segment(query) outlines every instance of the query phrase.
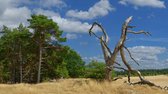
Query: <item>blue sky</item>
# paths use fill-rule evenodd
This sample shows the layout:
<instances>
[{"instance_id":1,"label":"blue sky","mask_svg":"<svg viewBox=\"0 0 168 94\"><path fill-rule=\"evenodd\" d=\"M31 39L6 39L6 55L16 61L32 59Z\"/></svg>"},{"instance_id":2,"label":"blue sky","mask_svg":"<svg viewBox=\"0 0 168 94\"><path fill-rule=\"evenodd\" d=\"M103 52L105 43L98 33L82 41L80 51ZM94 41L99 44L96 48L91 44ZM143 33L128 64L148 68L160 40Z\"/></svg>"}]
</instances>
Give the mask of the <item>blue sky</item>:
<instances>
[{"instance_id":1,"label":"blue sky","mask_svg":"<svg viewBox=\"0 0 168 94\"><path fill-rule=\"evenodd\" d=\"M102 57L101 47L98 40L94 37L90 37L88 34L88 30L93 22L96 21L102 24L102 25L107 32L110 38L109 46L112 50L120 37L122 24L127 17L133 16L133 20L130 24L137 27L133 30L135 31L144 30L149 32L153 35L148 37L143 35L134 35L128 34L128 40L126 43L126 45L130 50L134 56L135 59L139 62L141 66L137 66L131 61L129 57L127 57L128 62L136 68L168 68L168 11L167 7L168 7L168 0L35 0L37 1L31 0L0 0L0 28L2 25L6 25L12 28L17 27L20 22L27 26L28 24L26 19L30 18L30 14L42 14L47 16L57 22L60 28L64 31L64 36L68 37L68 41L63 45L69 45L81 55L83 59L87 62L93 59L95 59L99 61L103 61L103 55ZM94 31L98 34L102 34L97 27ZM120 57L118 56L117 60L122 63Z\"/></svg>"}]
</instances>

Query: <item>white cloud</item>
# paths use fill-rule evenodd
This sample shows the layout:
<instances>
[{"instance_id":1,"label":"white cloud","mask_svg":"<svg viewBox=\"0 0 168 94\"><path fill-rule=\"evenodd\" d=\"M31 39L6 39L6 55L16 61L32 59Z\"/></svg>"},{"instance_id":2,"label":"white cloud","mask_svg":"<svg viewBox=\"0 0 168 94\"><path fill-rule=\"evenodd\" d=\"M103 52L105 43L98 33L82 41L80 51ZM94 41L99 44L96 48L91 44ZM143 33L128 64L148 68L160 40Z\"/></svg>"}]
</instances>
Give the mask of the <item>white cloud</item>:
<instances>
[{"instance_id":1,"label":"white cloud","mask_svg":"<svg viewBox=\"0 0 168 94\"><path fill-rule=\"evenodd\" d=\"M59 13L53 12L55 11L47 10L46 10L38 8L39 9L35 9L32 11L36 14L40 14L50 17L56 16L60 16Z\"/></svg>"},{"instance_id":2,"label":"white cloud","mask_svg":"<svg viewBox=\"0 0 168 94\"><path fill-rule=\"evenodd\" d=\"M6 9L7 8L10 6L11 6L10 0L0 0L0 14L1 16Z\"/></svg>"},{"instance_id":3,"label":"white cloud","mask_svg":"<svg viewBox=\"0 0 168 94\"><path fill-rule=\"evenodd\" d=\"M166 50L167 49L163 47L159 47L147 46L136 46L134 47L128 48L131 52L132 54L135 58L136 59L139 61L152 60L158 60L157 54L158 55L164 53Z\"/></svg>"},{"instance_id":4,"label":"white cloud","mask_svg":"<svg viewBox=\"0 0 168 94\"><path fill-rule=\"evenodd\" d=\"M167 49L163 47L147 46L135 46L130 48L129 49L134 53L141 53L139 52L146 54L150 53L151 54L161 54L162 53Z\"/></svg>"},{"instance_id":5,"label":"white cloud","mask_svg":"<svg viewBox=\"0 0 168 94\"><path fill-rule=\"evenodd\" d=\"M32 11L36 14L42 14L47 16L53 19L53 21L55 21L57 23L61 30L65 31L63 32L68 32L73 33L71 32L76 33L87 33L91 26L92 25L86 22L82 22L78 20L74 20L61 17L59 14L59 13L49 10L39 9L35 9ZM96 32L100 29L97 27L96 27L92 30L95 32Z\"/></svg>"},{"instance_id":6,"label":"white cloud","mask_svg":"<svg viewBox=\"0 0 168 94\"><path fill-rule=\"evenodd\" d=\"M168 41L168 38L139 38L138 40L144 41L155 42L164 43L168 43L167 39Z\"/></svg>"},{"instance_id":7,"label":"white cloud","mask_svg":"<svg viewBox=\"0 0 168 94\"><path fill-rule=\"evenodd\" d=\"M31 17L29 16L33 13L38 14L42 14L47 16L51 18L56 22L58 23L58 25L62 31L63 30L64 32L68 32L83 33L87 33L89 29L92 26L89 23L85 22L83 22L75 20L71 20L66 18L62 18L59 14L59 13L49 10L40 9L40 8L32 10L32 11L30 10L26 7L18 7L20 8L14 7L10 7L12 8L6 8L6 10L4 10L4 11L0 16L0 26L5 25L6 25L13 28L13 27L17 27L18 25L18 24L22 23L27 25L27 19ZM98 31L97 27L96 29L95 27L94 31ZM10 3L12 2L7 2Z\"/></svg>"},{"instance_id":8,"label":"white cloud","mask_svg":"<svg viewBox=\"0 0 168 94\"><path fill-rule=\"evenodd\" d=\"M134 8L141 7L147 7L160 8L166 8L165 3L164 1L158 0L120 0L119 3L123 5L128 5L129 4L134 5Z\"/></svg>"},{"instance_id":9,"label":"white cloud","mask_svg":"<svg viewBox=\"0 0 168 94\"><path fill-rule=\"evenodd\" d=\"M60 17L61 16L53 16L52 19L56 22L57 22L59 26L63 31L68 32L83 33L87 33L89 29L91 26L89 23L85 22L82 23L81 21L73 20L68 19ZM92 31L96 31L95 32L99 30L100 29L96 28Z\"/></svg>"},{"instance_id":10,"label":"white cloud","mask_svg":"<svg viewBox=\"0 0 168 94\"><path fill-rule=\"evenodd\" d=\"M23 25L28 25L27 19L30 18L31 14L42 14L47 16L51 18L56 22L58 23L59 28L65 32L85 33L87 33L89 29L91 26L92 25L86 22L82 22L77 20L71 20L67 18L63 18L56 12L52 10L46 10L39 8L38 9L38 5L36 1L34 2L33 2L30 0L22 1L24 0L0 0L0 26L5 25L12 28L16 27L21 23L25 24ZM52 7L52 6L56 5L60 5L64 3L63 0L39 0L44 3L45 3L44 5ZM20 7L20 5L24 5L31 4L34 3L33 5L35 5L36 3L37 8L31 10L27 7ZM94 31L98 31L97 27L96 29L95 27Z\"/></svg>"},{"instance_id":11,"label":"white cloud","mask_svg":"<svg viewBox=\"0 0 168 94\"><path fill-rule=\"evenodd\" d=\"M148 46L133 46L135 47L131 47L127 48L129 49L131 53L133 58L141 65L139 67L129 56L127 52L128 51L125 51L126 55L125 55L128 62L132 67L132 68L139 69L155 69L164 68L168 68L166 65L166 63L163 63L167 60L166 59L160 60L159 57L161 55L168 50L164 47ZM125 66L122 62L121 58L119 55L117 58L117 61L121 63L123 67L124 66Z\"/></svg>"},{"instance_id":12,"label":"white cloud","mask_svg":"<svg viewBox=\"0 0 168 94\"><path fill-rule=\"evenodd\" d=\"M0 15L2 15L5 11L7 9L11 8L15 8L20 4L20 0L0 0ZM23 1L24 0L22 0L22 1Z\"/></svg>"},{"instance_id":13,"label":"white cloud","mask_svg":"<svg viewBox=\"0 0 168 94\"><path fill-rule=\"evenodd\" d=\"M66 36L67 39L77 39L78 38L76 34L67 33Z\"/></svg>"},{"instance_id":14,"label":"white cloud","mask_svg":"<svg viewBox=\"0 0 168 94\"><path fill-rule=\"evenodd\" d=\"M12 3L14 3L18 5L29 5L33 6L37 8L37 7L50 9L53 8L59 8L66 7L66 3L62 0L7 0L8 1L12 1ZM5 0L3 0L5 1L7 1Z\"/></svg>"},{"instance_id":15,"label":"white cloud","mask_svg":"<svg viewBox=\"0 0 168 94\"><path fill-rule=\"evenodd\" d=\"M95 60L99 62L104 62L104 60L103 56L99 55L99 56L85 57L82 58L82 59L87 62L92 62L90 61Z\"/></svg>"},{"instance_id":16,"label":"white cloud","mask_svg":"<svg viewBox=\"0 0 168 94\"><path fill-rule=\"evenodd\" d=\"M40 5L41 6L45 8L56 7L65 7L66 5L65 1L64 3L63 0L41 0L39 1Z\"/></svg>"},{"instance_id":17,"label":"white cloud","mask_svg":"<svg viewBox=\"0 0 168 94\"><path fill-rule=\"evenodd\" d=\"M26 7L21 7L17 8L6 8L6 10L4 10L3 14L0 15L0 26L5 25L9 26L10 27L17 27L20 23L27 24L27 20L30 16L31 15L31 11Z\"/></svg>"},{"instance_id":18,"label":"white cloud","mask_svg":"<svg viewBox=\"0 0 168 94\"><path fill-rule=\"evenodd\" d=\"M70 17L81 19L93 19L100 16L104 16L108 14L108 13L113 10L115 9L111 7L113 6L111 6L109 1L107 0L101 0L94 5L87 10L89 11L85 11L79 10L81 11L77 10L69 10L66 15Z\"/></svg>"},{"instance_id":19,"label":"white cloud","mask_svg":"<svg viewBox=\"0 0 168 94\"><path fill-rule=\"evenodd\" d=\"M19 7L20 1L21 0L0 0L0 26L5 25L9 27L17 27L20 23L27 24L27 20L30 16L31 14L31 10L30 10L26 7Z\"/></svg>"},{"instance_id":20,"label":"white cloud","mask_svg":"<svg viewBox=\"0 0 168 94\"><path fill-rule=\"evenodd\" d=\"M167 50L165 47L149 46L133 46L135 47L130 47L128 48L130 51L133 57L140 65L139 67L129 56L126 50L125 51L126 60L127 60L130 65L133 69L157 69L168 68L168 59L166 58L161 60L160 58L159 60L159 56L164 54ZM104 62L104 59L102 55L98 55L100 56L83 57L83 60L87 61L85 62L90 62L92 60L96 60L100 62ZM124 64L121 59L121 58L119 53L117 57L117 62L119 62L122 66L126 68Z\"/></svg>"}]
</instances>

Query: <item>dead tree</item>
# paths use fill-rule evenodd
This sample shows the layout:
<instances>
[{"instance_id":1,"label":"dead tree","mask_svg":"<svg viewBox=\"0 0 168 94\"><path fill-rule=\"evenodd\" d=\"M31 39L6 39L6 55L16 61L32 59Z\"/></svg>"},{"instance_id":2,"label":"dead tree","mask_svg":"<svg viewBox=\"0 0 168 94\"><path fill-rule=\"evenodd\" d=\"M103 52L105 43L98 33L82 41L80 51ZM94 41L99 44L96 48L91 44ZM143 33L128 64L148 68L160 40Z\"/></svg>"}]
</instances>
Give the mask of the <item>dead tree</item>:
<instances>
[{"instance_id":1,"label":"dead tree","mask_svg":"<svg viewBox=\"0 0 168 94\"><path fill-rule=\"evenodd\" d=\"M90 37L92 34L100 40L100 42L102 49L104 57L106 64L106 66L105 73L106 71L105 75L106 73L105 79L110 80L111 80L111 76L112 68L108 68L114 63L110 62L113 60L110 60L112 54L110 49L108 48L108 44L109 40L108 36L106 32L100 24L96 22L95 21L92 25L92 26L89 31ZM102 29L103 35L102 36L98 36L93 32L92 31L93 27L97 25L99 28L100 26L101 31Z\"/></svg>"},{"instance_id":2,"label":"dead tree","mask_svg":"<svg viewBox=\"0 0 168 94\"><path fill-rule=\"evenodd\" d=\"M131 73L135 72L135 74L136 72L138 76L140 80L140 81L136 83L132 83L135 84L147 84L151 86L156 86L155 84L151 82L144 79L141 74L140 71L136 70L134 70L127 62L125 56L124 50L125 48L127 52L128 50L129 55L133 61L139 65L139 63L132 57L131 53L127 47L125 45L126 38L128 33L137 34L141 34L150 35L150 33L149 32L141 31L136 32L134 31L129 30L133 28L136 26L129 26L130 21L131 23L132 17L131 15L130 17L126 19L122 26L121 36L119 41L112 52L111 51L108 46L108 42L109 40L108 36L106 32L101 25L102 24L100 24L96 22L93 23L91 28L89 30L89 34L92 35L92 34L100 40L100 42L102 49L106 65L105 71L105 73L106 71L105 76L106 74L105 79L111 81L111 73L114 67L115 68L124 70L128 72L128 82L131 83L130 81L130 77ZM97 36L92 30L95 25L97 25L102 30L103 34L102 36ZM119 63L116 62L116 58L119 52L120 52L120 54L122 61L127 68L127 69L121 67ZM117 65L119 66L115 66L115 64Z\"/></svg>"}]
</instances>

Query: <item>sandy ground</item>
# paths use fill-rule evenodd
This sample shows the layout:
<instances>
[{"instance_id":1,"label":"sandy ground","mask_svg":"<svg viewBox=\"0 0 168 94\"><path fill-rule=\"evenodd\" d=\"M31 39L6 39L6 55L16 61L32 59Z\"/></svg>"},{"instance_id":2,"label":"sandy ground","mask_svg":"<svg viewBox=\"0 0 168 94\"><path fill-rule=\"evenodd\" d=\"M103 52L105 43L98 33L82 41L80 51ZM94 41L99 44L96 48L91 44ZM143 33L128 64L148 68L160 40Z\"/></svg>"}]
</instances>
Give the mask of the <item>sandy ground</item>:
<instances>
[{"instance_id":1,"label":"sandy ground","mask_svg":"<svg viewBox=\"0 0 168 94\"><path fill-rule=\"evenodd\" d=\"M0 84L0 94L168 94L168 91L162 90L155 87L151 87L146 85L134 85L136 86L129 85L126 83L123 82L127 81L127 78L122 78L124 79L120 79L114 82L108 83L110 82L99 82L89 79L64 79L52 82L47 82L39 84L18 84L12 85ZM163 86L161 87L168 86L168 76L161 75L159 76L152 76L144 77L147 79L153 82L158 85ZM137 77L132 77L132 81L134 82L139 80L138 79Z\"/></svg>"}]
</instances>

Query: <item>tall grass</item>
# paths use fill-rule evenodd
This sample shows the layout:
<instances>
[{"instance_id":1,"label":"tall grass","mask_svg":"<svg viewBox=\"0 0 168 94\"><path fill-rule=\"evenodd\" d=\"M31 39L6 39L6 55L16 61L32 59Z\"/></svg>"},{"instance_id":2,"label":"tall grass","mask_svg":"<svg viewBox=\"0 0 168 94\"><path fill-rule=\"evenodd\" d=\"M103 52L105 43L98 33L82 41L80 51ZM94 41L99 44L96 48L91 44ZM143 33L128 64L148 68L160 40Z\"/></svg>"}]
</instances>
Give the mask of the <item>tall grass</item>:
<instances>
[{"instance_id":1,"label":"tall grass","mask_svg":"<svg viewBox=\"0 0 168 94\"><path fill-rule=\"evenodd\" d=\"M126 78L124 78L113 82L108 82L104 81L100 82L94 80L88 79L64 79L51 82L47 82L39 84L18 84L12 85L0 84L0 94L168 94L168 92L164 91L154 87L150 87L145 85L140 86L140 85L131 86L126 83L123 82L126 81ZM156 79L152 79L155 77L147 77L153 81L156 81L158 84L164 80L166 80L164 83L167 84L168 84L168 77L166 76L157 76ZM135 81L139 78L134 77L133 80L134 81ZM167 83L166 82L167 80Z\"/></svg>"}]
</instances>

